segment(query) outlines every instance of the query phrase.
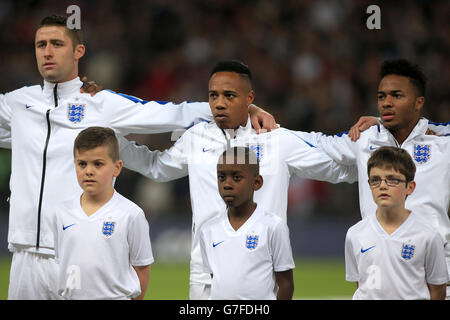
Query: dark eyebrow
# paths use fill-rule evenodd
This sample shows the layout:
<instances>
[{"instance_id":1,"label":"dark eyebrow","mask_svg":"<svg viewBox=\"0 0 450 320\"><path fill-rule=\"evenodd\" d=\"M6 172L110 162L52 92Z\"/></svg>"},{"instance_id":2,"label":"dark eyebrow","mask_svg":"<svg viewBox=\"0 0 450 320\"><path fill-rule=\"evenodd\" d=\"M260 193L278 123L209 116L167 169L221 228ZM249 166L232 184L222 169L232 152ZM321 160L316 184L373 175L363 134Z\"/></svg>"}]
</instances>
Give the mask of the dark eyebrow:
<instances>
[{"instance_id":1,"label":"dark eyebrow","mask_svg":"<svg viewBox=\"0 0 450 320\"><path fill-rule=\"evenodd\" d=\"M400 90L393 90L387 92L390 94L402 93L403 91L399 89ZM386 94L386 92L384 91L377 91L377 94Z\"/></svg>"}]
</instances>

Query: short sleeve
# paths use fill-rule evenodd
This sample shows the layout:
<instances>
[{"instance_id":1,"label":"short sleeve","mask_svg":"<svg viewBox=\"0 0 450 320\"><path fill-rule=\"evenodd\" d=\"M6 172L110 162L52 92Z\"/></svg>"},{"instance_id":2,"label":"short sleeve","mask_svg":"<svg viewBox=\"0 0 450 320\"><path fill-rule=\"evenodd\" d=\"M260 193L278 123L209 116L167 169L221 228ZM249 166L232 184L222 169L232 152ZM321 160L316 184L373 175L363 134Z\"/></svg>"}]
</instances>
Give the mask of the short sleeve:
<instances>
[{"instance_id":1,"label":"short sleeve","mask_svg":"<svg viewBox=\"0 0 450 320\"><path fill-rule=\"evenodd\" d=\"M147 219L146 219L144 214L141 210L134 218L130 223L130 226L128 234L128 238L130 254L130 261L131 265L136 266L144 266L152 264L154 260L152 252L151 242L149 232L149 227Z\"/></svg>"},{"instance_id":2,"label":"short sleeve","mask_svg":"<svg viewBox=\"0 0 450 320\"><path fill-rule=\"evenodd\" d=\"M284 221L280 220L274 227L273 232L271 239L271 248L274 270L276 272L281 272L296 268L295 267L289 235L289 230L287 225Z\"/></svg>"}]
</instances>

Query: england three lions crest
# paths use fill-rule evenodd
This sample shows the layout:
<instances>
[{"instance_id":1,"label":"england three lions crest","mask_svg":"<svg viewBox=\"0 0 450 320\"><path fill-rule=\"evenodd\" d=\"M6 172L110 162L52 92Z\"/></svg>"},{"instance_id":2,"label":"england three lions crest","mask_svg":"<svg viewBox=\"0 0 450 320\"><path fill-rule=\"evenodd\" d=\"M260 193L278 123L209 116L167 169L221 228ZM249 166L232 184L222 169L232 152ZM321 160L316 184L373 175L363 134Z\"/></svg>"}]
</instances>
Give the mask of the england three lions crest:
<instances>
[{"instance_id":1,"label":"england three lions crest","mask_svg":"<svg viewBox=\"0 0 450 320\"><path fill-rule=\"evenodd\" d=\"M415 247L417 246L410 244L405 244L405 242L402 246L401 253L401 257L406 260L410 260L413 258L415 251Z\"/></svg>"},{"instance_id":2,"label":"england three lions crest","mask_svg":"<svg viewBox=\"0 0 450 320\"><path fill-rule=\"evenodd\" d=\"M245 243L247 249L252 250L256 249L258 245L259 241L259 236L257 235L247 235L246 241L246 245Z\"/></svg>"},{"instance_id":3,"label":"england three lions crest","mask_svg":"<svg viewBox=\"0 0 450 320\"><path fill-rule=\"evenodd\" d=\"M260 143L255 143L257 144L247 144L247 147L255 153L259 162L261 162L265 151L264 145Z\"/></svg>"},{"instance_id":4,"label":"england three lions crest","mask_svg":"<svg viewBox=\"0 0 450 320\"><path fill-rule=\"evenodd\" d=\"M429 145L416 145L415 143L414 148L414 152L413 157L416 162L420 164L422 164L426 163L429 159L431 155L431 146Z\"/></svg>"},{"instance_id":5,"label":"england three lions crest","mask_svg":"<svg viewBox=\"0 0 450 320\"><path fill-rule=\"evenodd\" d=\"M82 121L85 115L85 111L86 105L84 104L76 104L70 103L68 106L67 116L68 116L69 121L73 122L74 123L78 123Z\"/></svg>"},{"instance_id":6,"label":"england three lions crest","mask_svg":"<svg viewBox=\"0 0 450 320\"><path fill-rule=\"evenodd\" d=\"M111 237L113 234L116 228L116 222L110 220L108 221L104 221L102 228L102 234L107 238Z\"/></svg>"}]
</instances>

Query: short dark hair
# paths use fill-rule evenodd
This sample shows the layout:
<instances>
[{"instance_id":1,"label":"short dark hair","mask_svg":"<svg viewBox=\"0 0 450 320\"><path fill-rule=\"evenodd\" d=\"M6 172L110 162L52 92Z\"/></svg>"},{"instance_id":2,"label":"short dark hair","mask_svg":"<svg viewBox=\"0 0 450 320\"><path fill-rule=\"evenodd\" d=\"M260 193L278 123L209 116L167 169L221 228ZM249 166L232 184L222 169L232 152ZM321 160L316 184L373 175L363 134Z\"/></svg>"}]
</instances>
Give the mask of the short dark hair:
<instances>
[{"instance_id":1,"label":"short dark hair","mask_svg":"<svg viewBox=\"0 0 450 320\"><path fill-rule=\"evenodd\" d=\"M417 90L419 96L425 96L427 79L425 75L418 64L415 64L405 59L397 59L391 60L384 61L380 69L380 74L381 78L391 74L403 76L408 77L413 85Z\"/></svg>"},{"instance_id":2,"label":"short dark hair","mask_svg":"<svg viewBox=\"0 0 450 320\"><path fill-rule=\"evenodd\" d=\"M74 49L76 45L83 44L83 33L81 29L69 29L67 26L67 16L53 14L55 15L48 16L42 19L36 30L38 30L41 28L45 26L61 26L66 28L68 34L72 41L72 42Z\"/></svg>"},{"instance_id":3,"label":"short dark hair","mask_svg":"<svg viewBox=\"0 0 450 320\"><path fill-rule=\"evenodd\" d=\"M113 161L119 160L119 150L118 141L116 137L115 133L112 129L105 127L94 127L89 127L81 131L76 138L74 144L74 156L76 151L84 151L93 149L97 147L104 146L108 147L108 153L110 157Z\"/></svg>"},{"instance_id":4,"label":"short dark hair","mask_svg":"<svg viewBox=\"0 0 450 320\"><path fill-rule=\"evenodd\" d=\"M210 76L211 79L212 75L218 72L234 72L242 76L247 77L251 84L252 76L252 75L249 67L242 62L237 60L223 60L225 61L220 61L215 65L211 71Z\"/></svg>"},{"instance_id":5,"label":"short dark hair","mask_svg":"<svg viewBox=\"0 0 450 320\"><path fill-rule=\"evenodd\" d=\"M405 176L407 182L413 181L416 171L416 167L411 157L408 152L403 149L395 147L385 146L381 147L374 151L368 161L367 167L367 171L369 178L371 169L375 167L380 168L391 168L399 172Z\"/></svg>"},{"instance_id":6,"label":"short dark hair","mask_svg":"<svg viewBox=\"0 0 450 320\"><path fill-rule=\"evenodd\" d=\"M259 175L259 160L256 154L250 148L246 147L233 147L231 148L227 148L222 154L219 158L218 164L230 164L230 162L223 160L229 157L233 157L234 159L233 164L240 164L249 166L254 172L255 175Z\"/></svg>"}]
</instances>

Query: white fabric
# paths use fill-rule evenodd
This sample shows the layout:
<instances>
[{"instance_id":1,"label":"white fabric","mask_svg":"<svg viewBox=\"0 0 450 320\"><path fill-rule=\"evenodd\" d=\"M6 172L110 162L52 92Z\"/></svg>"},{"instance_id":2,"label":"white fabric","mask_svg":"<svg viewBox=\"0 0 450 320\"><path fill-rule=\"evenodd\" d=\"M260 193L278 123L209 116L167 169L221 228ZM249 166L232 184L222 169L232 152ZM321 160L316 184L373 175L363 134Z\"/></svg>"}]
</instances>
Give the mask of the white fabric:
<instances>
[{"instance_id":1,"label":"white fabric","mask_svg":"<svg viewBox=\"0 0 450 320\"><path fill-rule=\"evenodd\" d=\"M191 254L190 279L191 283L211 283L210 275L203 271L198 235L196 231L206 221L218 214L225 211L226 206L219 194L217 182L217 162L220 156L227 147L246 146L255 151L260 159L260 173L264 180L263 186L255 195L254 201L266 210L277 215L286 222L288 190L290 178L293 172L304 178L316 179L334 183L343 182L354 182L356 178L356 169L352 167L341 166L332 161L325 153L304 141L297 132L281 128L262 134L256 134L248 120L246 126L237 129L234 137L230 137L230 132L221 130L214 122L208 123L202 122L187 130L170 149L163 151L149 151L146 146L138 146L133 142L129 142L125 139L120 139L120 155L125 167L140 173L156 181L168 181L189 175L190 194L193 217L193 236Z\"/></svg>"},{"instance_id":2,"label":"white fabric","mask_svg":"<svg viewBox=\"0 0 450 320\"><path fill-rule=\"evenodd\" d=\"M275 215L267 213L258 205L256 209L250 217L238 230L234 230L229 221L226 211L217 217L210 220L203 225L200 230L200 240L205 272L213 274L210 299L215 300L231 299L246 300L276 300L277 287L274 272L286 271L295 268L289 237L289 231L285 221Z\"/></svg>"},{"instance_id":3,"label":"white fabric","mask_svg":"<svg viewBox=\"0 0 450 320\"><path fill-rule=\"evenodd\" d=\"M50 226L50 216L57 203L71 198L81 190L77 183L73 159L73 141L80 131L90 126L104 126L113 128L120 137L129 133L158 133L189 127L198 121L212 118L208 103L181 103L181 104L150 102L104 90L93 96L79 93L82 83L78 78L57 85L57 108L54 100L53 91L55 84L44 81L44 86L32 86L19 89L0 96L0 146L4 147L13 146L10 186L11 190L8 239L9 247L13 252L15 246L30 246L27 250L42 253L53 254L53 238ZM39 240L39 251L35 249L38 233L38 208L43 172L43 156L48 130L46 115L49 111L50 133L46 161ZM76 111L72 106L81 107Z\"/></svg>"},{"instance_id":4,"label":"white fabric","mask_svg":"<svg viewBox=\"0 0 450 320\"><path fill-rule=\"evenodd\" d=\"M55 237L55 248L56 260L60 265L60 271L58 293L66 299L115 299L132 298L138 296L141 292L139 279L133 266L145 266L154 262L151 246L148 223L142 210L132 202L115 192L112 198L94 214L87 216L80 205L80 196L57 206L53 226ZM110 235L108 231L110 222L114 224L113 230Z\"/></svg>"},{"instance_id":5,"label":"white fabric","mask_svg":"<svg viewBox=\"0 0 450 320\"><path fill-rule=\"evenodd\" d=\"M57 285L59 270L59 266L55 263L55 259L51 255L38 254L26 251L17 247L13 254L10 275L10 285L8 289L8 300L57 300L62 298L57 293Z\"/></svg>"},{"instance_id":6,"label":"white fabric","mask_svg":"<svg viewBox=\"0 0 450 320\"><path fill-rule=\"evenodd\" d=\"M372 215L376 210L376 205L372 198L371 190L368 184L367 163L372 151L382 146L389 146L400 147L408 152L414 160L416 167L415 181L417 186L414 191L406 200L405 207L420 216L437 230L444 239L448 269L450 274L450 222L448 214L450 199L450 123L442 124L430 123L427 119L421 118L405 141L400 145L389 131L381 124L372 127L361 133L360 139L355 142L351 141L347 134L332 136L326 136L321 133L306 133L302 135L304 139L318 146L328 154L336 161L342 164L357 166L358 172L360 209L362 218ZM430 151L423 151L417 150L417 146L428 146ZM428 128L440 134L440 136L426 134ZM414 155L422 152L422 157ZM418 159L425 159L420 163Z\"/></svg>"},{"instance_id":7,"label":"white fabric","mask_svg":"<svg viewBox=\"0 0 450 320\"><path fill-rule=\"evenodd\" d=\"M404 300L421 299L430 299L427 283L437 285L444 284L448 281L448 277L443 248L444 244L438 232L421 219L417 217L415 213L411 213L398 229L389 235L378 222L375 214L359 222L348 230L345 243L346 280L360 283L359 287L354 294L353 299L400 299ZM408 249L404 247L409 245L414 249Z\"/></svg>"}]
</instances>

